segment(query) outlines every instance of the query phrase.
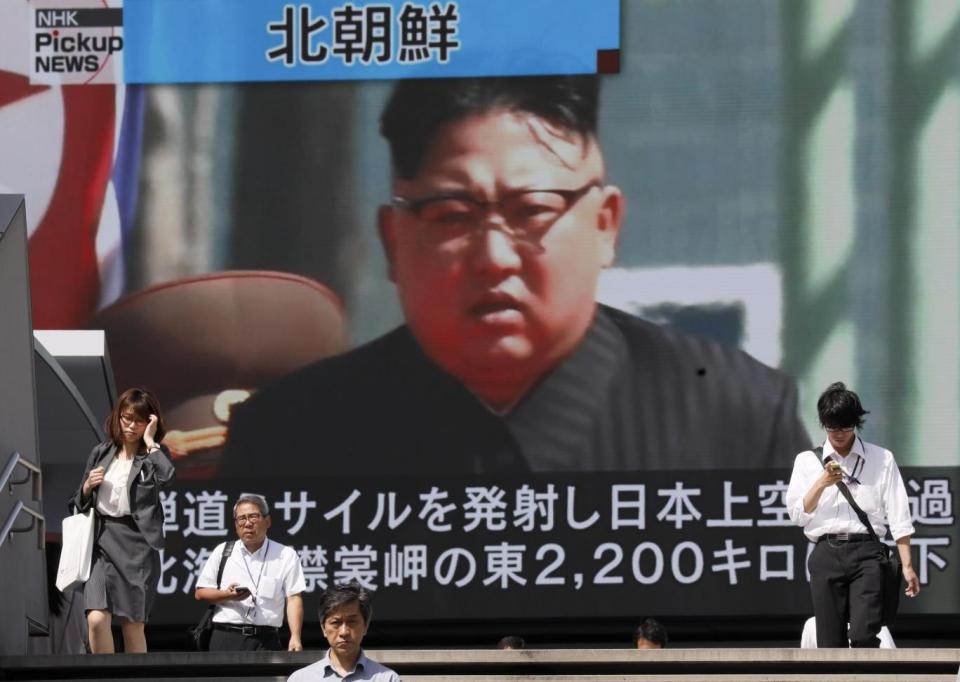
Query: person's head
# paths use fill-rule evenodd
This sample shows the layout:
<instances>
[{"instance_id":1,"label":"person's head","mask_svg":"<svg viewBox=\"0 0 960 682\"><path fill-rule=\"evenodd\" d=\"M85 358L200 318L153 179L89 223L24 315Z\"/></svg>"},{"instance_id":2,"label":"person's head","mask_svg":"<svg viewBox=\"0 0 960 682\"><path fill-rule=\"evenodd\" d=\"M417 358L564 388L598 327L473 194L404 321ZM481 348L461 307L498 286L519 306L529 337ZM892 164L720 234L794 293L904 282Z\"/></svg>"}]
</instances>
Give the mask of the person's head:
<instances>
[{"instance_id":1,"label":"person's head","mask_svg":"<svg viewBox=\"0 0 960 682\"><path fill-rule=\"evenodd\" d=\"M354 579L348 583L329 586L321 596L320 615L324 635L331 649L340 660L354 660L359 653L362 641L367 632L372 615L371 594Z\"/></svg>"},{"instance_id":2,"label":"person's head","mask_svg":"<svg viewBox=\"0 0 960 682\"><path fill-rule=\"evenodd\" d=\"M497 387L531 382L572 352L585 333L595 312L595 294L600 270L613 262L623 209L622 194L606 183L604 164L597 137L598 79L590 76L558 77L446 79L400 81L383 111L380 130L391 146L394 200L379 210L379 231L408 325L427 356L489 401L497 402Z\"/></svg>"},{"instance_id":3,"label":"person's head","mask_svg":"<svg viewBox=\"0 0 960 682\"><path fill-rule=\"evenodd\" d=\"M636 630L634 634L634 641L636 649L660 649L666 646L668 639L666 630L659 622L652 618L646 618Z\"/></svg>"},{"instance_id":4,"label":"person's head","mask_svg":"<svg viewBox=\"0 0 960 682\"><path fill-rule=\"evenodd\" d=\"M843 382L834 382L821 395L817 403L817 407L820 424L827 432L829 441L834 449L838 451L845 451L849 449L856 435L856 430L862 428L864 421L863 417L870 412L863 409L860 399L856 393L847 389Z\"/></svg>"},{"instance_id":5,"label":"person's head","mask_svg":"<svg viewBox=\"0 0 960 682\"><path fill-rule=\"evenodd\" d=\"M496 646L497 649L506 650L520 650L525 649L525 640L519 636L512 635L510 636L506 636L499 640Z\"/></svg>"},{"instance_id":6,"label":"person's head","mask_svg":"<svg viewBox=\"0 0 960 682\"><path fill-rule=\"evenodd\" d=\"M242 493L234 504L234 518L237 535L249 551L255 551L263 544L268 530L272 523L267 502L263 496L251 493Z\"/></svg>"},{"instance_id":7,"label":"person's head","mask_svg":"<svg viewBox=\"0 0 960 682\"><path fill-rule=\"evenodd\" d=\"M151 413L157 416L157 428L154 440L159 443L163 438L166 431L163 418L158 401L150 392L142 388L132 388L125 391L117 401L104 423L104 430L111 441L119 447L126 443L138 443L142 441Z\"/></svg>"}]
</instances>

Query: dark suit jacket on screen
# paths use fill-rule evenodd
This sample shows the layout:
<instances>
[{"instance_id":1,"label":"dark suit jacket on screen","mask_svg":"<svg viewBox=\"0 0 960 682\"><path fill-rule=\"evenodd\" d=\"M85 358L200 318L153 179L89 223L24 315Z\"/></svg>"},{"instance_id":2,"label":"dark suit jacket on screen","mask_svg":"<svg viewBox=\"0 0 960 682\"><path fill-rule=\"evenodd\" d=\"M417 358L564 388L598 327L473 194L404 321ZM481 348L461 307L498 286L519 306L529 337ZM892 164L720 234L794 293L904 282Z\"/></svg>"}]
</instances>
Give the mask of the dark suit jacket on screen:
<instances>
[{"instance_id":1,"label":"dark suit jacket on screen","mask_svg":"<svg viewBox=\"0 0 960 682\"><path fill-rule=\"evenodd\" d=\"M616 471L788 467L795 454L811 444L797 416L796 388L790 378L735 349L654 324L602 305L579 349L531 390L506 417L497 416L452 377L441 370L425 356L405 326L355 350L321 361L269 385L234 410L222 470L224 475L377 474Z\"/></svg>"},{"instance_id":2,"label":"dark suit jacket on screen","mask_svg":"<svg viewBox=\"0 0 960 682\"><path fill-rule=\"evenodd\" d=\"M167 446L160 445L160 449L150 453L142 452L135 456L129 476L129 497L132 517L149 545L158 551L164 547L163 522L163 514L159 496L160 490L168 487L176 474ZM99 488L94 488L89 498L84 498L82 492L83 483L92 469L98 466L102 466L107 469L115 456L116 447L112 441L105 441L94 447L86 463L80 485L70 502L79 512L85 512L96 505Z\"/></svg>"}]
</instances>

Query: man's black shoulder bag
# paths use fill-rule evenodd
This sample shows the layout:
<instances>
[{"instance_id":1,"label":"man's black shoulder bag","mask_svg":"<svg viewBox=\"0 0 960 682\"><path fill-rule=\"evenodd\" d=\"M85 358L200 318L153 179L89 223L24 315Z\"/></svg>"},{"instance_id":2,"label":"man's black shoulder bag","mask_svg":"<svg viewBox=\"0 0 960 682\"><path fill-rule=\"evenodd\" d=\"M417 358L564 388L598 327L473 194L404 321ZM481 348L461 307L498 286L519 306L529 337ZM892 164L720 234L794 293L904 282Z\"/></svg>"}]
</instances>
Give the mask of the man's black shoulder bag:
<instances>
[{"instance_id":1,"label":"man's black shoulder bag","mask_svg":"<svg viewBox=\"0 0 960 682\"><path fill-rule=\"evenodd\" d=\"M188 630L189 643L196 651L205 651L209 650L209 645L212 634L213 626L213 617L217 608L215 604L210 604L205 611L197 625ZM228 558L231 554L236 541L229 541L225 546L220 560L217 575L217 589L219 589L226 562Z\"/></svg>"},{"instance_id":2,"label":"man's black shoulder bag","mask_svg":"<svg viewBox=\"0 0 960 682\"><path fill-rule=\"evenodd\" d=\"M885 559L884 566L883 617L883 624L889 627L894 625L898 611L900 594L903 588L902 567L899 553L896 547L892 548L881 542L871 524L866 514L855 501L847 486L843 481L839 481L836 485L858 517L860 521L867 529L873 540L883 545ZM821 445L814 449L814 453L823 466L823 449Z\"/></svg>"}]
</instances>

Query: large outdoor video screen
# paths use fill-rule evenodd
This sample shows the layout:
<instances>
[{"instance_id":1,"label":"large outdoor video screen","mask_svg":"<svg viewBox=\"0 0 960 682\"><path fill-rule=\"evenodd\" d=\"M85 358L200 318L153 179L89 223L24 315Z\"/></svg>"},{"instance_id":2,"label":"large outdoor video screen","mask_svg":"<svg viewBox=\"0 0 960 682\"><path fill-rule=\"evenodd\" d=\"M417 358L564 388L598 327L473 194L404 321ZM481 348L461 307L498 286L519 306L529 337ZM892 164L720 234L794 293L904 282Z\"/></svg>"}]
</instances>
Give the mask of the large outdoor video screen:
<instances>
[{"instance_id":1,"label":"large outdoor video screen","mask_svg":"<svg viewBox=\"0 0 960 682\"><path fill-rule=\"evenodd\" d=\"M956 52L957 12L927 4L800 2L622 2L619 52L598 58L599 75L565 86L520 77L496 95L489 81L447 100L443 92L463 86L443 78L404 91L384 120L397 80L69 85L33 84L22 56L34 38L9 32L0 53L0 189L27 194L34 318L38 328L104 328L118 388L141 385L158 393L179 477L164 497L167 537L155 622L191 621L196 575L215 544L233 537L232 503L241 492L262 493L273 507L270 537L298 548L310 592L354 578L376 592L378 620L595 617L662 616L801 615L811 613L805 568L809 544L787 516L784 495L794 457L823 436L816 419L816 398L832 381L846 381L870 411L861 437L893 450L903 470L915 523L915 562L925 591L901 607L906 614L957 612L955 486L958 481L960 120L956 115L958 61L925 57ZM79 479L87 452L40 452L44 463ZM0 24L18 26L31 4L14 0L0 9ZM599 83L596 121L588 100ZM443 107L471 112L446 120ZM394 157L380 127L396 139Z\"/></svg>"}]
</instances>

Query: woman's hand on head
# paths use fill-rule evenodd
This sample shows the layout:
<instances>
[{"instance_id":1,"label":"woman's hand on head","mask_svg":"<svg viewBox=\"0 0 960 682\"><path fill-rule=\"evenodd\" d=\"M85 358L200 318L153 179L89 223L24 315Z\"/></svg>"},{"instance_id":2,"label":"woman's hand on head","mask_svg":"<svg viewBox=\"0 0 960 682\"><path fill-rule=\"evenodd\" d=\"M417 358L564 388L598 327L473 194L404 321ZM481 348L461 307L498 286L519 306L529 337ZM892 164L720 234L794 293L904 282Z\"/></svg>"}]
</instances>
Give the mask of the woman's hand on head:
<instances>
[{"instance_id":1,"label":"woman's hand on head","mask_svg":"<svg viewBox=\"0 0 960 682\"><path fill-rule=\"evenodd\" d=\"M148 422L143 435L144 442L148 450L153 448L156 443L155 442L154 438L156 434L158 426L158 416L150 413Z\"/></svg>"}]
</instances>

